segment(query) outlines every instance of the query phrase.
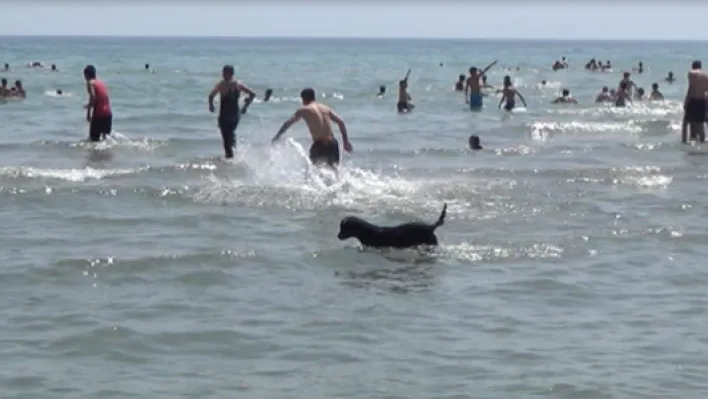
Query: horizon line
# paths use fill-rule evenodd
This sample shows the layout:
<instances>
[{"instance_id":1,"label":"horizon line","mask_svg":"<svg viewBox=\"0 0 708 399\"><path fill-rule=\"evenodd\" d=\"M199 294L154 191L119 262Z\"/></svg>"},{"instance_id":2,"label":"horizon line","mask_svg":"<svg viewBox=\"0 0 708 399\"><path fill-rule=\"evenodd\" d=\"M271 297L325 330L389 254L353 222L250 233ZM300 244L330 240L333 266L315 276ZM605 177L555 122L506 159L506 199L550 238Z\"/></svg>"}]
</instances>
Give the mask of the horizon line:
<instances>
[{"instance_id":1,"label":"horizon line","mask_svg":"<svg viewBox=\"0 0 708 399\"><path fill-rule=\"evenodd\" d=\"M587 37L577 38L528 37L519 38L507 37L428 37L384 36L380 37L368 36L310 36L306 35L300 36L266 36L198 35L188 36L180 35L158 34L141 35L123 34L114 35L108 34L51 34L0 34L0 38L105 38L128 39L257 39L294 39L349 40L422 40L481 41L539 41L562 42L684 42L707 42L708 40L691 38L682 39L676 38L672 39L652 38L591 38Z\"/></svg>"}]
</instances>

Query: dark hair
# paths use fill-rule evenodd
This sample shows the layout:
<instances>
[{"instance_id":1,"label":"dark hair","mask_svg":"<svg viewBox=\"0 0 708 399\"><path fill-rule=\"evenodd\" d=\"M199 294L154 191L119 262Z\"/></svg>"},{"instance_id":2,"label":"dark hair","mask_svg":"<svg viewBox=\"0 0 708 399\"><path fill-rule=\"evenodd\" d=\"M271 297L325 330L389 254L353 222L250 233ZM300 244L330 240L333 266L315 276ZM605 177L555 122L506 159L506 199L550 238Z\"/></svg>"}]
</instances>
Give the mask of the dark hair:
<instances>
[{"instance_id":1,"label":"dark hair","mask_svg":"<svg viewBox=\"0 0 708 399\"><path fill-rule=\"evenodd\" d=\"M273 89L269 88L267 89L266 89L265 93L272 93L273 91Z\"/></svg>"},{"instance_id":2,"label":"dark hair","mask_svg":"<svg viewBox=\"0 0 708 399\"><path fill-rule=\"evenodd\" d=\"M608 86L603 86L602 91L605 92L609 91L609 90Z\"/></svg>"},{"instance_id":3,"label":"dark hair","mask_svg":"<svg viewBox=\"0 0 708 399\"><path fill-rule=\"evenodd\" d=\"M562 91L562 95L564 96L568 96L570 93L571 92L567 89L563 89Z\"/></svg>"},{"instance_id":4,"label":"dark hair","mask_svg":"<svg viewBox=\"0 0 708 399\"><path fill-rule=\"evenodd\" d=\"M702 67L702 62L698 60L696 60L692 62L692 69L701 69Z\"/></svg>"},{"instance_id":5,"label":"dark hair","mask_svg":"<svg viewBox=\"0 0 708 399\"><path fill-rule=\"evenodd\" d=\"M652 86L653 89L658 89L658 85L659 87L658 83L653 83Z\"/></svg>"},{"instance_id":6,"label":"dark hair","mask_svg":"<svg viewBox=\"0 0 708 399\"><path fill-rule=\"evenodd\" d=\"M15 82L15 86L19 86L20 87L22 86L22 82L20 80L16 80Z\"/></svg>"},{"instance_id":7,"label":"dark hair","mask_svg":"<svg viewBox=\"0 0 708 399\"><path fill-rule=\"evenodd\" d=\"M94 65L93 65L90 64L85 67L83 72L85 77L85 78L92 79L96 79L96 69Z\"/></svg>"},{"instance_id":8,"label":"dark hair","mask_svg":"<svg viewBox=\"0 0 708 399\"><path fill-rule=\"evenodd\" d=\"M465 79L465 75L461 74L460 74L458 78L460 79L458 80L463 80Z\"/></svg>"},{"instance_id":9,"label":"dark hair","mask_svg":"<svg viewBox=\"0 0 708 399\"><path fill-rule=\"evenodd\" d=\"M231 65L224 65L222 69L223 74L224 73L228 73L232 75L235 73L234 67Z\"/></svg>"},{"instance_id":10,"label":"dark hair","mask_svg":"<svg viewBox=\"0 0 708 399\"><path fill-rule=\"evenodd\" d=\"M6 78L2 78L1 81L2 85L7 85L8 82Z\"/></svg>"},{"instance_id":11,"label":"dark hair","mask_svg":"<svg viewBox=\"0 0 708 399\"><path fill-rule=\"evenodd\" d=\"M315 90L311 88L306 88L301 91L300 95L302 99L302 100L310 102L315 100Z\"/></svg>"}]
</instances>

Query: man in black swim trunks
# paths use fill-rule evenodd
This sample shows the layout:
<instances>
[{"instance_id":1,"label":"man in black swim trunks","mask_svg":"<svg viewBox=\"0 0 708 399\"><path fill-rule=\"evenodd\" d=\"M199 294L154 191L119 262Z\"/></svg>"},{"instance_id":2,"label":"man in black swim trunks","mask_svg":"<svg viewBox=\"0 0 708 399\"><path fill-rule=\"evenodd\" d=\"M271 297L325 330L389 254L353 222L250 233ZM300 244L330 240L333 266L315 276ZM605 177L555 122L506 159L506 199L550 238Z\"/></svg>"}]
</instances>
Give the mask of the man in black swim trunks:
<instances>
[{"instance_id":1,"label":"man in black swim trunks","mask_svg":"<svg viewBox=\"0 0 708 399\"><path fill-rule=\"evenodd\" d=\"M688 73L688 86L686 96L684 103L684 117L682 127L682 142L687 143L687 128L690 128L690 134L691 140L698 140L703 143L705 140L704 124L707 116L706 109L706 94L708 91L708 76L702 70L702 65L701 61L693 61L691 69Z\"/></svg>"},{"instance_id":2,"label":"man in black swim trunks","mask_svg":"<svg viewBox=\"0 0 708 399\"><path fill-rule=\"evenodd\" d=\"M272 140L275 144L285 132L295 123L301 119L304 119L310 132L313 142L310 148L309 157L312 163L316 165L321 164L326 164L335 169L340 161L340 154L338 144L332 132L331 121L334 121L338 125L343 141L343 147L346 152L352 152L352 146L349 141L346 126L343 120L328 106L315 101L316 97L314 89L310 88L306 88L301 91L301 97L303 105L289 119L284 122L279 130Z\"/></svg>"}]
</instances>

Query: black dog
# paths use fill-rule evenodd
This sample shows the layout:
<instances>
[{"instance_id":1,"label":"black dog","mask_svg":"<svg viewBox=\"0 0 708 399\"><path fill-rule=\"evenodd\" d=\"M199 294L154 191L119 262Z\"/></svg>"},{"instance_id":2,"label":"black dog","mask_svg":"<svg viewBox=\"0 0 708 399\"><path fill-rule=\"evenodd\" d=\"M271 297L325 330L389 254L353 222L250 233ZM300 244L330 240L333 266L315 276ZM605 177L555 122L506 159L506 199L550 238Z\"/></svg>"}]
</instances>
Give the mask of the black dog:
<instances>
[{"instance_id":1,"label":"black dog","mask_svg":"<svg viewBox=\"0 0 708 399\"><path fill-rule=\"evenodd\" d=\"M341 240L345 240L349 238L357 238L363 246L375 248L396 248L398 249L416 247L422 245L437 246L438 242L435 232L436 228L443 225L446 214L447 204L445 204L437 221L433 224L429 224L421 222L415 222L403 224L397 226L383 227L377 226L357 217L347 217L342 220L340 224L340 231L337 237Z\"/></svg>"}]
</instances>

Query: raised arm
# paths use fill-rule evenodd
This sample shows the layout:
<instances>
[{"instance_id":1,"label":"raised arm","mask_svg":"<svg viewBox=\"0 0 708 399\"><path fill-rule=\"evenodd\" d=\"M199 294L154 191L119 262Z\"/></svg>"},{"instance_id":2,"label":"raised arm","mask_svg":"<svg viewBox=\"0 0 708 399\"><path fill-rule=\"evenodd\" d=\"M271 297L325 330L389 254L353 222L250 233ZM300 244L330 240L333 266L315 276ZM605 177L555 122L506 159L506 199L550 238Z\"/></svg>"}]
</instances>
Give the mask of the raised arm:
<instances>
[{"instance_id":1,"label":"raised arm","mask_svg":"<svg viewBox=\"0 0 708 399\"><path fill-rule=\"evenodd\" d=\"M480 76L486 74L487 71L490 70L493 66L497 64L498 60L494 60L493 62L489 64L486 68L482 69L481 72Z\"/></svg>"},{"instance_id":2,"label":"raised arm","mask_svg":"<svg viewBox=\"0 0 708 399\"><path fill-rule=\"evenodd\" d=\"M284 122L275 136L273 137L272 142L274 143L279 140L282 135L294 124L299 121L302 117L302 110L298 109L289 119Z\"/></svg>"},{"instance_id":3,"label":"raised arm","mask_svg":"<svg viewBox=\"0 0 708 399\"><path fill-rule=\"evenodd\" d=\"M408 69L408 70L404 78L403 77L403 81L406 81L406 83L410 75L411 71L411 69Z\"/></svg>"}]
</instances>

